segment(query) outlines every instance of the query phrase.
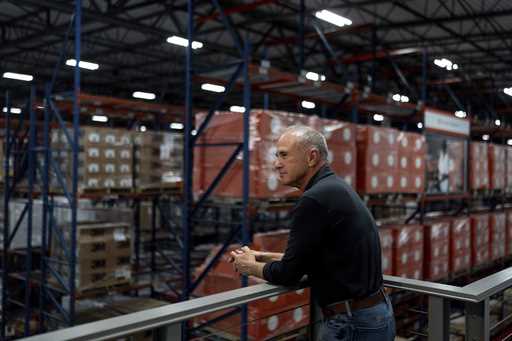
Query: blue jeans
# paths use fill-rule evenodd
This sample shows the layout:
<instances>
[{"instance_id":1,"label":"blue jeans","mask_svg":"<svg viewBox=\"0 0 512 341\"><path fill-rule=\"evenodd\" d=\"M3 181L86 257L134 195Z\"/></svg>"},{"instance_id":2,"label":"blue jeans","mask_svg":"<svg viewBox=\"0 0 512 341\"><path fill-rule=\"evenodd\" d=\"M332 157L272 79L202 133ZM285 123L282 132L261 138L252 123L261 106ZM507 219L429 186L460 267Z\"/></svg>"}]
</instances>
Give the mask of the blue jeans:
<instances>
[{"instance_id":1,"label":"blue jeans","mask_svg":"<svg viewBox=\"0 0 512 341\"><path fill-rule=\"evenodd\" d=\"M395 324L392 306L387 295L386 300L374 306L357 310L351 312L351 316L345 313L332 316L331 318L324 320L321 330L321 341L393 341L395 336Z\"/></svg>"}]
</instances>

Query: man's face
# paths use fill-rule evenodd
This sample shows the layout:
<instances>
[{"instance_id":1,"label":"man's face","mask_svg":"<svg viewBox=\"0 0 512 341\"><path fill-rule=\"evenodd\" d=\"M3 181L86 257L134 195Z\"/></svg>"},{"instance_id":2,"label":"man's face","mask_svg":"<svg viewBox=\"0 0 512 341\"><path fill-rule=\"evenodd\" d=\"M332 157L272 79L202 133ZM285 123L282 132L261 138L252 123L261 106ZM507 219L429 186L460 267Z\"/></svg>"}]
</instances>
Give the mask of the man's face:
<instances>
[{"instance_id":1,"label":"man's face","mask_svg":"<svg viewBox=\"0 0 512 341\"><path fill-rule=\"evenodd\" d=\"M298 138L291 133L286 133L280 137L277 143L276 159L273 165L279 174L279 180L282 185L296 187L300 187L306 175L308 170L307 157L306 152L302 146L298 142Z\"/></svg>"}]
</instances>

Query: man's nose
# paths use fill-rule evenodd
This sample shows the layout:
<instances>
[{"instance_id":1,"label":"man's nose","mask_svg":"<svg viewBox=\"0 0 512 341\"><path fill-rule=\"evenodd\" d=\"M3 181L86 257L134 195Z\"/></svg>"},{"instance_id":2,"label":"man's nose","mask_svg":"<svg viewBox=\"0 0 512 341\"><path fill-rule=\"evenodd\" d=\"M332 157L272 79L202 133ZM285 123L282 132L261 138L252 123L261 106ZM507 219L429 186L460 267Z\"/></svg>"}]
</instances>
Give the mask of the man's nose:
<instances>
[{"instance_id":1,"label":"man's nose","mask_svg":"<svg viewBox=\"0 0 512 341\"><path fill-rule=\"evenodd\" d=\"M279 159L277 158L276 158L273 163L275 169L279 169L282 168L282 165Z\"/></svg>"}]
</instances>

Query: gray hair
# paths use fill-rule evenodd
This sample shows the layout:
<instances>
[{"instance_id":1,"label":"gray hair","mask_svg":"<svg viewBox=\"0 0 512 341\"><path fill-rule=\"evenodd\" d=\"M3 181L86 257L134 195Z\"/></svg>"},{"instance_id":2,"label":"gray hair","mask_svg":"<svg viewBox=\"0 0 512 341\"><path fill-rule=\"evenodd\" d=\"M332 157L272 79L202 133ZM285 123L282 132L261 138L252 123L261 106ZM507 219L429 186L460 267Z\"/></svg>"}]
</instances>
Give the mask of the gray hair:
<instances>
[{"instance_id":1,"label":"gray hair","mask_svg":"<svg viewBox=\"0 0 512 341\"><path fill-rule=\"evenodd\" d=\"M328 153L328 149L326 141L324 135L314 129L307 126L301 125L294 125L287 128L282 134L288 133L292 134L298 138L298 141L305 149L310 148L314 148L318 150L322 160L327 160Z\"/></svg>"}]
</instances>

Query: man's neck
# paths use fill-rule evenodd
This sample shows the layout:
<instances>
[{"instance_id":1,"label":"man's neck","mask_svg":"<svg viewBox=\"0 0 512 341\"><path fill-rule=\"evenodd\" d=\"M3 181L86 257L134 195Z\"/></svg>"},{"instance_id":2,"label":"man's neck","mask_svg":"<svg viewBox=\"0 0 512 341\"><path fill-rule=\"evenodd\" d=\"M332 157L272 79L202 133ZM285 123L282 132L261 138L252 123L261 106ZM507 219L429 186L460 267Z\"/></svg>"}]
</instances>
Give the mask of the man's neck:
<instances>
[{"instance_id":1,"label":"man's neck","mask_svg":"<svg viewBox=\"0 0 512 341\"><path fill-rule=\"evenodd\" d=\"M306 188L310 181L313 177L321 168L325 166L326 163L324 161L313 168L310 169L304 178L304 179L299 189L301 192L302 193L304 192Z\"/></svg>"}]
</instances>

